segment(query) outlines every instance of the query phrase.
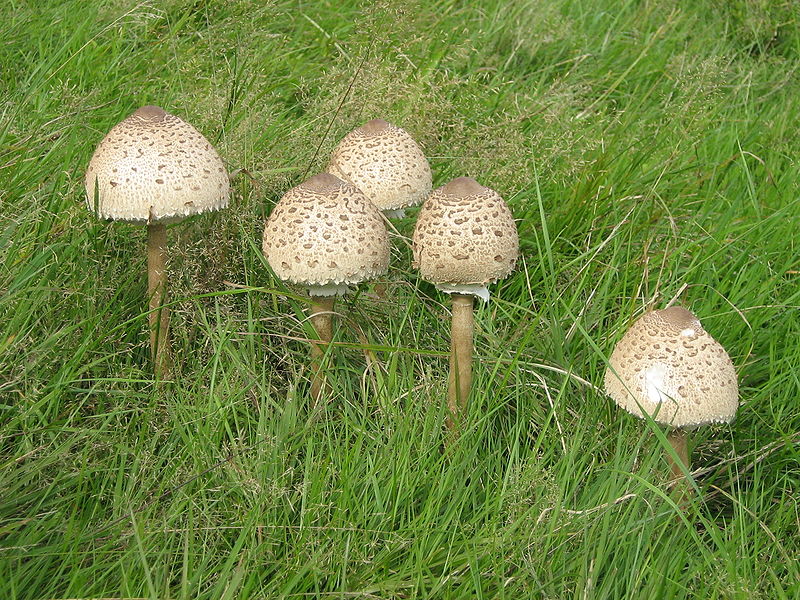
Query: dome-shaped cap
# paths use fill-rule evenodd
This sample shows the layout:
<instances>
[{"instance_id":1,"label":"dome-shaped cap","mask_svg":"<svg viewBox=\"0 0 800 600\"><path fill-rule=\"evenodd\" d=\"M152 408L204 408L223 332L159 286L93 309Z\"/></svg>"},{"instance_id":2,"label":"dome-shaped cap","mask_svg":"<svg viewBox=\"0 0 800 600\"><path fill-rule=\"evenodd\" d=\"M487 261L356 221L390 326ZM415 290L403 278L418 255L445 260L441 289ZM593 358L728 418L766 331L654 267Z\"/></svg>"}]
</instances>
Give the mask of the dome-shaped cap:
<instances>
[{"instance_id":1,"label":"dome-shaped cap","mask_svg":"<svg viewBox=\"0 0 800 600\"><path fill-rule=\"evenodd\" d=\"M497 192L481 185L472 178L460 177L433 191L420 210L413 235L413 266L419 269L422 278L435 284L484 285L506 277L513 271L519 250L517 229L509 208Z\"/></svg>"},{"instance_id":2,"label":"dome-shaped cap","mask_svg":"<svg viewBox=\"0 0 800 600\"><path fill-rule=\"evenodd\" d=\"M432 177L429 164L422 151L410 135L404 130L381 119L375 119L354 130L342 139L332 153L327 171L343 180L355 185L382 211L397 210L422 203L432 189Z\"/></svg>"},{"instance_id":3,"label":"dome-shaped cap","mask_svg":"<svg viewBox=\"0 0 800 600\"><path fill-rule=\"evenodd\" d=\"M390 245L382 215L359 189L327 173L315 176L284 194L268 218L263 235L263 252L276 275L284 281L307 286L327 286L333 284L354 284L386 272L388 268Z\"/></svg>"},{"instance_id":4,"label":"dome-shaped cap","mask_svg":"<svg viewBox=\"0 0 800 600\"><path fill-rule=\"evenodd\" d=\"M616 346L609 360L609 367L605 374L605 390L618 405L636 416L643 417L643 410L658 422L678 427L695 426L716 422L730 422L738 409L738 387L735 369L725 349L705 331L697 318L689 311L678 306L646 313L634 323Z\"/></svg>"},{"instance_id":5,"label":"dome-shaped cap","mask_svg":"<svg viewBox=\"0 0 800 600\"><path fill-rule=\"evenodd\" d=\"M88 207L101 218L134 222L175 221L191 215L226 207L229 200L230 188L228 175L220 157L204 136L188 123L156 106L144 106L112 128L98 146L88 166L85 179Z\"/></svg>"}]
</instances>

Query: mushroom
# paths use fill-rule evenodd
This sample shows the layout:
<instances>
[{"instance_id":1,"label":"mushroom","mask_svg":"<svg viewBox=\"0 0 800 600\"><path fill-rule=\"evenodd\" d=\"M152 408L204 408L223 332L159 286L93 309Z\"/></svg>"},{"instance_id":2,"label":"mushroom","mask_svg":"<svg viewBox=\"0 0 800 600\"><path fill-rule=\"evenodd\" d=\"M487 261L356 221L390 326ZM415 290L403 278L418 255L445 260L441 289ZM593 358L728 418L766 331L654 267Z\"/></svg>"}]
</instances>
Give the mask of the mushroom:
<instances>
[{"instance_id":1,"label":"mushroom","mask_svg":"<svg viewBox=\"0 0 800 600\"><path fill-rule=\"evenodd\" d=\"M333 151L326 171L357 187L382 211L389 217L403 217L405 208L421 204L432 190L432 176L428 162L418 145L406 131L381 119L374 119L352 131L342 139Z\"/></svg>"},{"instance_id":2,"label":"mushroom","mask_svg":"<svg viewBox=\"0 0 800 600\"><path fill-rule=\"evenodd\" d=\"M519 250L517 229L511 212L499 194L468 177L459 177L432 192L420 210L413 235L413 266L419 269L422 278L436 285L438 289L452 295L452 323L448 404L452 417L447 420L448 427L454 428L454 418L465 409L471 387L473 339L473 297L477 296L488 302L489 295L487 285L507 276L513 271Z\"/></svg>"},{"instance_id":3,"label":"mushroom","mask_svg":"<svg viewBox=\"0 0 800 600\"><path fill-rule=\"evenodd\" d=\"M689 470L688 431L698 426L713 423L728 423L734 418L738 405L738 389L735 369L725 349L704 330L699 320L688 309L674 306L666 309L647 312L632 325L613 350L605 376L605 391L621 407L641 419L646 414L659 423L671 426L667 438L679 461L673 460L672 454L666 453L674 480L683 478L684 469ZM684 486L677 486L679 503L685 494Z\"/></svg>"},{"instance_id":4,"label":"mushroom","mask_svg":"<svg viewBox=\"0 0 800 600\"><path fill-rule=\"evenodd\" d=\"M169 364L168 311L166 305L166 224L176 222L188 216L227 207L230 194L229 178L221 158L204 136L188 123L156 106L144 106L113 127L99 144L87 168L85 179L88 207L101 219L147 224L149 319L151 335L151 352L157 378L165 376Z\"/></svg>"},{"instance_id":5,"label":"mushroom","mask_svg":"<svg viewBox=\"0 0 800 600\"><path fill-rule=\"evenodd\" d=\"M323 396L325 384L322 361L327 345L332 341L332 319L335 297L346 293L348 286L385 273L389 262L389 240L380 212L359 189L327 173L322 173L289 190L276 205L265 225L263 237L263 252L272 269L281 280L307 287L311 299L310 318L320 341L312 343L312 378L311 395L316 403Z\"/></svg>"}]
</instances>

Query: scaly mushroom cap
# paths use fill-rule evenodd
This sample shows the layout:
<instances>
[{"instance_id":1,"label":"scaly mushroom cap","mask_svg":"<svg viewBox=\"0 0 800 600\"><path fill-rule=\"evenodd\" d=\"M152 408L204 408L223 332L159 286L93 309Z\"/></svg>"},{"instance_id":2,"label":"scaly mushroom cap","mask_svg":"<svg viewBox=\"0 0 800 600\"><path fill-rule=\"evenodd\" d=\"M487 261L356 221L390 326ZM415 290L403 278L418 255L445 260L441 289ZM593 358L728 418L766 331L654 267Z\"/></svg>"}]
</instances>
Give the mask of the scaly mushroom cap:
<instances>
[{"instance_id":1,"label":"scaly mushroom cap","mask_svg":"<svg viewBox=\"0 0 800 600\"><path fill-rule=\"evenodd\" d=\"M390 246L384 222L379 210L355 187L327 173L315 176L287 192L277 204L266 222L263 238L263 252L276 275L284 281L307 286L327 286L333 284L354 284L384 273L388 270Z\"/></svg>"},{"instance_id":2,"label":"scaly mushroom cap","mask_svg":"<svg viewBox=\"0 0 800 600\"><path fill-rule=\"evenodd\" d=\"M703 329L699 320L689 311L680 307L671 307L666 309L649 312L636 321L617 344L609 360L609 367L605 374L605 390L619 406L637 416L642 417L644 411L658 422L678 427L695 426L716 422L728 422L732 420L738 407L738 389L735 369L725 349Z\"/></svg>"},{"instance_id":3,"label":"scaly mushroom cap","mask_svg":"<svg viewBox=\"0 0 800 600\"><path fill-rule=\"evenodd\" d=\"M422 278L435 284L484 285L506 277L513 271L518 254L518 234L512 214L500 195L471 178L461 177L433 191L420 210L413 235L413 266L419 269Z\"/></svg>"},{"instance_id":4,"label":"scaly mushroom cap","mask_svg":"<svg viewBox=\"0 0 800 600\"><path fill-rule=\"evenodd\" d=\"M112 128L98 146L88 166L85 179L88 207L101 218L133 222L176 221L191 215L227 207L230 191L228 175L220 157L204 136L188 123L156 106L144 106Z\"/></svg>"},{"instance_id":5,"label":"scaly mushroom cap","mask_svg":"<svg viewBox=\"0 0 800 600\"><path fill-rule=\"evenodd\" d=\"M381 119L375 119L354 130L344 137L333 151L326 171L356 186L382 211L395 210L417 205L424 201L432 187L432 177L429 164L418 145L406 131Z\"/></svg>"}]
</instances>

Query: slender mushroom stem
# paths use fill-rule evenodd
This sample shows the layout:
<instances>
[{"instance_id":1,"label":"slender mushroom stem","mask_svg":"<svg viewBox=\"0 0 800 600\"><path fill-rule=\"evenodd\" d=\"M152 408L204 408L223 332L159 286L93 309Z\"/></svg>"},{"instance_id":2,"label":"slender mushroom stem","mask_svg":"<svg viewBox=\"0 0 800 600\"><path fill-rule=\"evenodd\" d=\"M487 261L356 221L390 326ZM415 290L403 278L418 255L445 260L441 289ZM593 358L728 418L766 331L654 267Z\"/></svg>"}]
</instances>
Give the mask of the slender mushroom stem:
<instances>
[{"instance_id":1,"label":"slender mushroom stem","mask_svg":"<svg viewBox=\"0 0 800 600\"><path fill-rule=\"evenodd\" d=\"M472 360L474 323L473 314L473 305L474 299L472 295L452 294L452 315L450 367L448 393L448 406L451 413L446 422L448 428L452 430L456 425L455 420L459 418L465 411L472 381Z\"/></svg>"},{"instance_id":2,"label":"slender mushroom stem","mask_svg":"<svg viewBox=\"0 0 800 600\"><path fill-rule=\"evenodd\" d=\"M153 223L148 225L147 253L148 259L148 275L149 317L151 352L156 379L163 379L169 370L170 362L169 339L168 335L169 323L169 313L166 305L166 249L167 245L166 228L163 223Z\"/></svg>"},{"instance_id":3,"label":"slender mushroom stem","mask_svg":"<svg viewBox=\"0 0 800 600\"><path fill-rule=\"evenodd\" d=\"M679 462L675 462L670 454L667 454L667 460L671 469L672 479L674 483L673 494L673 498L678 505L683 511L686 507L690 486L684 475L684 468L688 470L690 464L689 460L688 445L688 434L685 429L677 427L672 429L667 435L667 439L679 459Z\"/></svg>"},{"instance_id":4,"label":"slender mushroom stem","mask_svg":"<svg viewBox=\"0 0 800 600\"><path fill-rule=\"evenodd\" d=\"M332 317L335 300L335 296L311 296L310 317L319 341L312 341L311 351L312 363L312 372L311 395L315 404L319 402L328 389L327 379L324 372L324 357L326 350L332 339Z\"/></svg>"}]
</instances>

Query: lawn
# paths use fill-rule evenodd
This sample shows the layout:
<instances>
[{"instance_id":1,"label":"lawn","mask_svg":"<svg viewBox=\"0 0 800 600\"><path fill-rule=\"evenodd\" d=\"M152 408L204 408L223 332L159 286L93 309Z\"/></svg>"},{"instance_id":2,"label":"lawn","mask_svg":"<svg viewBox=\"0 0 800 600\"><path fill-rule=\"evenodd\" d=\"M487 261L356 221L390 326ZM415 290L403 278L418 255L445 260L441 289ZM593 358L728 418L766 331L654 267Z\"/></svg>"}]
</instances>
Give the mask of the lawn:
<instances>
[{"instance_id":1,"label":"lawn","mask_svg":"<svg viewBox=\"0 0 800 600\"><path fill-rule=\"evenodd\" d=\"M4 0L0 45L0 599L70 598L311 598L790 599L800 597L800 167L800 5L790 0L415 1L67 0ZM411 132L430 160L436 187L465 174L500 192L517 219L522 257L513 275L491 287L491 302L477 306L473 395L459 437L445 429L450 299L416 276L409 246L416 210L394 224L390 273L339 302L328 401L315 408L309 400L308 299L276 278L260 252L264 220L284 192L325 167L329 152L348 131L379 116ZM168 226L174 367L170 382L155 384L149 353L144 226L97 221L85 205L83 174L97 144L112 126L144 104L156 104L194 124L218 150L233 178L231 207ZM670 497L664 431L619 410L602 390L608 355L632 322L645 311L674 303L690 308L730 354L738 374L741 404L735 421L694 432L692 473L696 491L684 512Z\"/></svg>"}]
</instances>

